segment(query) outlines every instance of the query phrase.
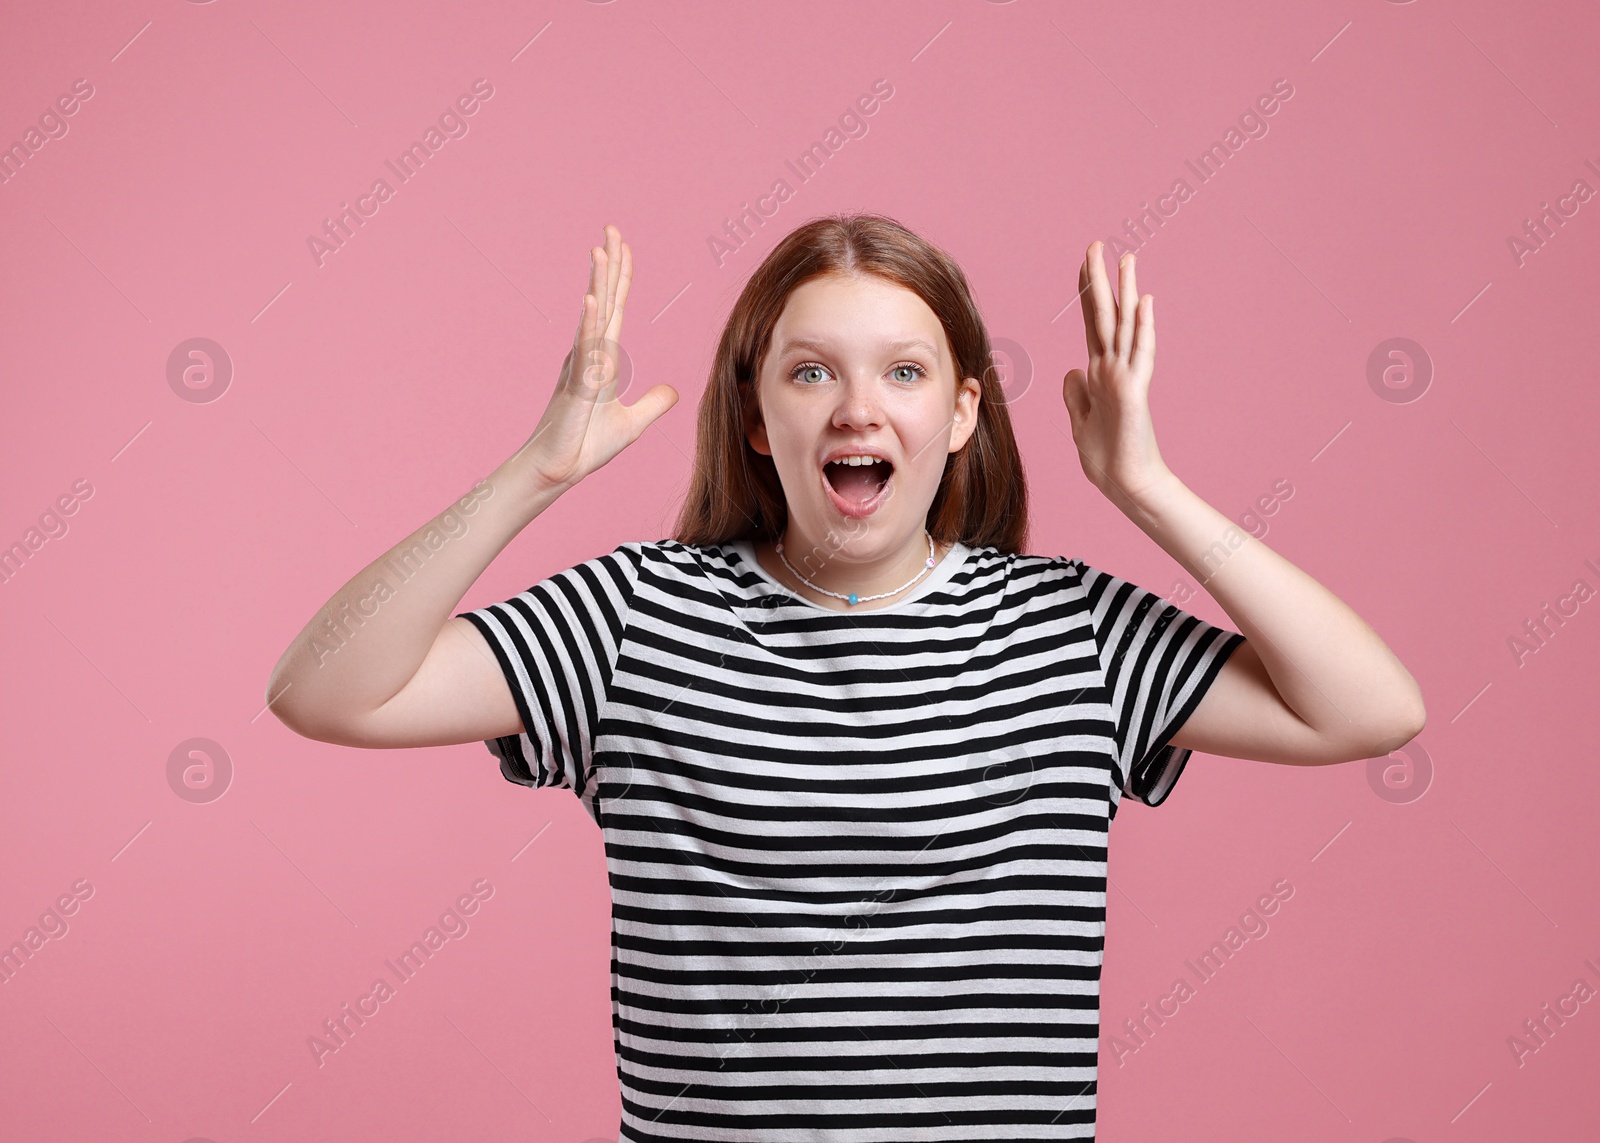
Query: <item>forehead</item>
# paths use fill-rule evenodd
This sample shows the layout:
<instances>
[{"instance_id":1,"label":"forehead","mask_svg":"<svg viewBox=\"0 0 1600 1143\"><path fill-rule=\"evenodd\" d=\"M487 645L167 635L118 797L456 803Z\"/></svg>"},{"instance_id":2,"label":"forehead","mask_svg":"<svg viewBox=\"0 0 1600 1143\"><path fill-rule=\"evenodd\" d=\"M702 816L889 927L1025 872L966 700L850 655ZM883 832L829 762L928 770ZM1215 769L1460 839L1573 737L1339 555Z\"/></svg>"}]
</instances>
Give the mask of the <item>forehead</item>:
<instances>
[{"instance_id":1,"label":"forehead","mask_svg":"<svg viewBox=\"0 0 1600 1143\"><path fill-rule=\"evenodd\" d=\"M946 341L939 318L917 293L902 286L871 275L838 276L831 275L810 280L792 291L774 329L772 344L777 354L797 350L817 351L886 350L897 352L921 349L936 358L943 357Z\"/></svg>"}]
</instances>

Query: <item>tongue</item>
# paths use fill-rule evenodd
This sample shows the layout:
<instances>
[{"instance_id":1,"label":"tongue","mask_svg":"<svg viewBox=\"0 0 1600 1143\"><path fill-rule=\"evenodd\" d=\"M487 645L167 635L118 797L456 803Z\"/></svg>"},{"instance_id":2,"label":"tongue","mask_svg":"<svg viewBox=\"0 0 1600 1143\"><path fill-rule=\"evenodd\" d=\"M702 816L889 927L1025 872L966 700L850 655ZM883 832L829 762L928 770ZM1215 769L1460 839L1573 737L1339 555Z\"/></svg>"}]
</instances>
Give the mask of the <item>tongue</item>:
<instances>
[{"instance_id":1,"label":"tongue","mask_svg":"<svg viewBox=\"0 0 1600 1143\"><path fill-rule=\"evenodd\" d=\"M877 494L883 482L879 475L882 466L877 464L870 465L850 466L833 464L828 466L827 473L833 488L844 500L857 504L864 504Z\"/></svg>"}]
</instances>

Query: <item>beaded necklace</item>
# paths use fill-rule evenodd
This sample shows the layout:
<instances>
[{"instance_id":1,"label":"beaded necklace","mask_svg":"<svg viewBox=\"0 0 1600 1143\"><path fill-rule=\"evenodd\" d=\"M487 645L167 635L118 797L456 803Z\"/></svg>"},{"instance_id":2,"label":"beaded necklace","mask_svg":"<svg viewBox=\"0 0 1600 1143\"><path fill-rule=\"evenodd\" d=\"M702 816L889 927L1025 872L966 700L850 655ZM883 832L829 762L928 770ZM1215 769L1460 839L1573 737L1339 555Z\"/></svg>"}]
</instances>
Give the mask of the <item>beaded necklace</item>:
<instances>
[{"instance_id":1,"label":"beaded necklace","mask_svg":"<svg viewBox=\"0 0 1600 1143\"><path fill-rule=\"evenodd\" d=\"M926 575L935 565L933 537L929 533L929 554L922 569L911 580L897 588L890 591L869 596L861 597L854 593L843 594L820 588L798 572L787 560L781 540L776 543L776 552L786 568L800 581L819 593L835 598L842 599L853 606L861 602L871 601L898 594L913 585Z\"/></svg>"}]
</instances>

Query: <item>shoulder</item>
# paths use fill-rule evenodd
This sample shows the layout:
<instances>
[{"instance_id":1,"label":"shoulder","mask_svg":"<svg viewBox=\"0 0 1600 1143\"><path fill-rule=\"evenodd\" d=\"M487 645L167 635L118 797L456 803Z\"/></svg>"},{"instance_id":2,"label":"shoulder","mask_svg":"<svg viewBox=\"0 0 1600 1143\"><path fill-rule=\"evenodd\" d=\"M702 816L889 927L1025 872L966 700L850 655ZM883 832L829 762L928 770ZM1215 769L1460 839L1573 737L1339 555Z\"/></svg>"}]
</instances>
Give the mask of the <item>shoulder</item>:
<instances>
[{"instance_id":1,"label":"shoulder","mask_svg":"<svg viewBox=\"0 0 1600 1143\"><path fill-rule=\"evenodd\" d=\"M674 539L659 539L651 541L631 541L620 544L603 559L613 561L618 568L625 567L630 578L636 585L642 582L659 588L716 586L725 589L732 585L744 584L755 578L736 548L737 541L703 545L687 544Z\"/></svg>"},{"instance_id":2,"label":"shoulder","mask_svg":"<svg viewBox=\"0 0 1600 1143\"><path fill-rule=\"evenodd\" d=\"M990 548L981 550L995 553L996 557L1008 561L1012 575L1040 578L1059 579L1075 578L1083 566L1077 558L1063 556L1020 553L1002 554Z\"/></svg>"},{"instance_id":3,"label":"shoulder","mask_svg":"<svg viewBox=\"0 0 1600 1143\"><path fill-rule=\"evenodd\" d=\"M702 574L710 566L727 566L734 557L732 542L712 545L690 545L670 538L651 541L630 541L618 545L609 556L627 560L637 568L649 568L659 573Z\"/></svg>"},{"instance_id":4,"label":"shoulder","mask_svg":"<svg viewBox=\"0 0 1600 1143\"><path fill-rule=\"evenodd\" d=\"M1025 612L1036 620L1056 616L1081 606L1082 590L1079 562L1068 557L1004 552L991 546L970 546L961 567L951 575L944 590L965 608L994 608L1005 613Z\"/></svg>"},{"instance_id":5,"label":"shoulder","mask_svg":"<svg viewBox=\"0 0 1600 1143\"><path fill-rule=\"evenodd\" d=\"M1021 553L1006 553L988 546L971 548L967 563L973 575L1001 579L1009 590L1059 590L1079 587L1084 565L1073 557Z\"/></svg>"},{"instance_id":6,"label":"shoulder","mask_svg":"<svg viewBox=\"0 0 1600 1143\"><path fill-rule=\"evenodd\" d=\"M1174 606L1153 591L1122 577L1079 561L1074 561L1077 575L1087 599L1097 612L1108 610L1120 610L1135 605L1141 610L1160 604L1162 608Z\"/></svg>"}]
</instances>

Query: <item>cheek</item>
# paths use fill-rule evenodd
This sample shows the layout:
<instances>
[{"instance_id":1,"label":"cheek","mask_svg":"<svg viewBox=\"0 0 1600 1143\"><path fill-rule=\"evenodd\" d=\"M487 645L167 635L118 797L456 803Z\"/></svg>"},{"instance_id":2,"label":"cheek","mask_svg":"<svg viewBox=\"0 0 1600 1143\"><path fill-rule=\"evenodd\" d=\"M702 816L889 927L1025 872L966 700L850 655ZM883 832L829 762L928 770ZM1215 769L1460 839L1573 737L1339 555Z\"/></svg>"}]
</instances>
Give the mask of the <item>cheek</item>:
<instances>
[{"instance_id":1,"label":"cheek","mask_svg":"<svg viewBox=\"0 0 1600 1143\"><path fill-rule=\"evenodd\" d=\"M904 422L900 434L906 457L916 477L936 482L943 471L946 459L947 447L952 427L950 415L943 410L921 411Z\"/></svg>"},{"instance_id":2,"label":"cheek","mask_svg":"<svg viewBox=\"0 0 1600 1143\"><path fill-rule=\"evenodd\" d=\"M773 463L781 479L787 484L796 486L794 482L810 479L817 447L817 438L797 414L797 409L771 409L771 414L766 421L766 443Z\"/></svg>"},{"instance_id":3,"label":"cheek","mask_svg":"<svg viewBox=\"0 0 1600 1143\"><path fill-rule=\"evenodd\" d=\"M780 394L764 404L768 441L776 457L786 457L809 466L818 449L819 441L828 435L831 407L820 401L799 399L793 394Z\"/></svg>"}]
</instances>

